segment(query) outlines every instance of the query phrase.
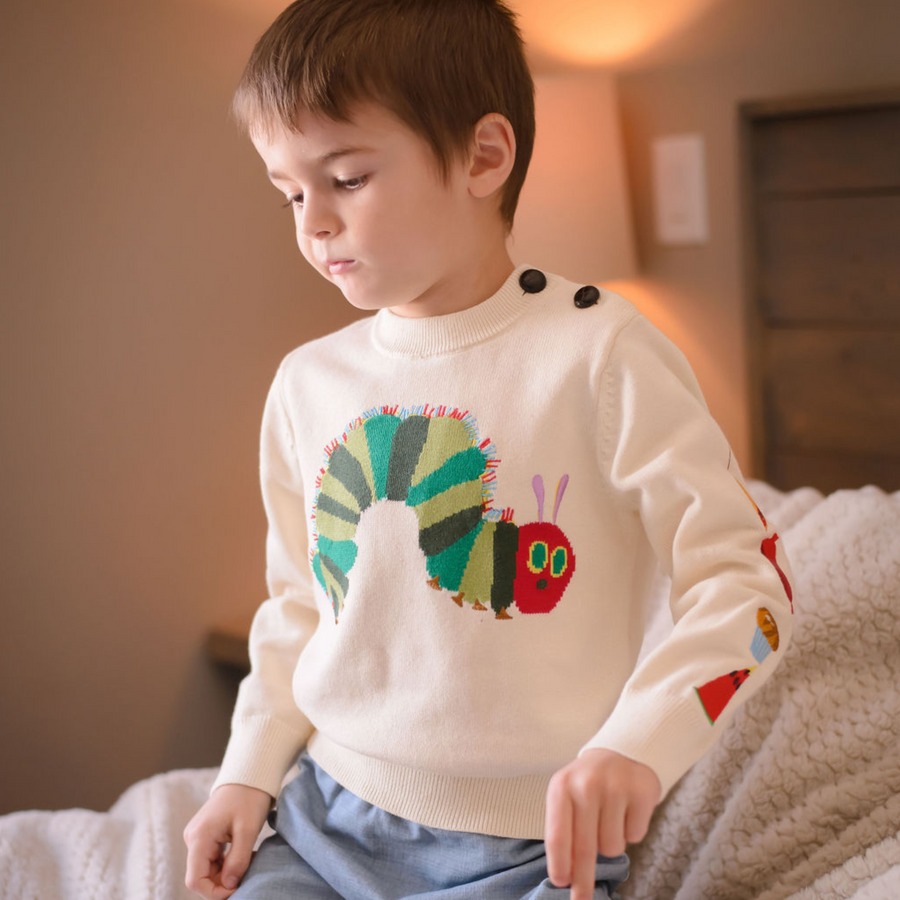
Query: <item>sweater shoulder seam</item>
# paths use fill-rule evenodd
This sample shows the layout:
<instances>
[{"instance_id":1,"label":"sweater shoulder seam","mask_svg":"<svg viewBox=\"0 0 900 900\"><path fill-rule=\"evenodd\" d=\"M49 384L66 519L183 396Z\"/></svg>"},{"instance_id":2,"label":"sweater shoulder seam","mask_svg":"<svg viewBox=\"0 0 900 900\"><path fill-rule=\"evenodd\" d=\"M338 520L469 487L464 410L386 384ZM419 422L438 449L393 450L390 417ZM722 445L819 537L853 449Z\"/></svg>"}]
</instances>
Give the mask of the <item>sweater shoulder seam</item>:
<instances>
[{"instance_id":1,"label":"sweater shoulder seam","mask_svg":"<svg viewBox=\"0 0 900 900\"><path fill-rule=\"evenodd\" d=\"M609 406L605 401L608 390L609 379L608 372L611 361L617 347L619 338L623 331L631 324L640 319L645 318L640 311L636 311L618 326L606 346L606 356L598 376L597 407L594 417L595 439L595 446L599 447L599 455L598 462L602 478L606 479L610 469L608 457L608 432L604 426Z\"/></svg>"}]
</instances>

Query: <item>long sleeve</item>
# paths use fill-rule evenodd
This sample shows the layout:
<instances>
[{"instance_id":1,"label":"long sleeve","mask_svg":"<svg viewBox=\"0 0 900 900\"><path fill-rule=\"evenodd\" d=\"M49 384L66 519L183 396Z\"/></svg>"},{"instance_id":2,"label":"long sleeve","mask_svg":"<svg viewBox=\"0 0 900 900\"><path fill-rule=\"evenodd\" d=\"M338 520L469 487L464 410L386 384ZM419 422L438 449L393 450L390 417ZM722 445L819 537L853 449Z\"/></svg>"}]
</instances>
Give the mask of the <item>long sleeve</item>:
<instances>
[{"instance_id":1,"label":"long sleeve","mask_svg":"<svg viewBox=\"0 0 900 900\"><path fill-rule=\"evenodd\" d=\"M268 521L266 545L266 579L269 595L255 613L249 637L250 672L241 683L231 723L231 735L218 776L210 792L225 783L238 783L260 788L277 798L283 777L315 728L296 705L292 693L292 678L299 655L316 630L319 616L314 598L310 569L308 564L304 496L291 423L282 396L283 362L271 385L264 408L260 442L260 472L262 496Z\"/></svg>"},{"instance_id":2,"label":"long sleeve","mask_svg":"<svg viewBox=\"0 0 900 900\"><path fill-rule=\"evenodd\" d=\"M690 365L678 347L641 314L620 329L601 377L598 417L599 464L609 486L609 502L624 517L637 516L663 571L671 578L670 608L674 625L671 635L643 660L629 678L613 710L597 733L579 751L605 747L650 766L659 775L664 798L676 781L713 745L740 705L758 690L782 658L792 633L792 572L780 536L746 491L740 470L722 431L710 414Z\"/></svg>"}]
</instances>

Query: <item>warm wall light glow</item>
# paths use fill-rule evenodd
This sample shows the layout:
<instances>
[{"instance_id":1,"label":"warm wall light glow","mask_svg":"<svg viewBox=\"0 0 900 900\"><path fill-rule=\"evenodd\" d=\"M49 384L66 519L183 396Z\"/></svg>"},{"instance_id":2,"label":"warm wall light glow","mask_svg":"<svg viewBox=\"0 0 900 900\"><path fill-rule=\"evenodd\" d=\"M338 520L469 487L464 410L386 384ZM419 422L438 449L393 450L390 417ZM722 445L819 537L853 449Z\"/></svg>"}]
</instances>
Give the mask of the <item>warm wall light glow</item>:
<instances>
[{"instance_id":1,"label":"warm wall light glow","mask_svg":"<svg viewBox=\"0 0 900 900\"><path fill-rule=\"evenodd\" d=\"M709 8L724 0L553 0L505 0L517 15L528 49L530 62L536 71L542 71L553 64L613 66L630 58L688 27ZM290 4L290 0L192 0L248 20L262 31Z\"/></svg>"},{"instance_id":2,"label":"warm wall light glow","mask_svg":"<svg viewBox=\"0 0 900 900\"><path fill-rule=\"evenodd\" d=\"M709 409L727 435L737 459L742 468L747 464L744 474L749 476L751 457L750 434L745 416L747 405L744 385L740 373L743 361L732 362L729 358L734 351L721 347L740 347L742 336L739 323L733 323L728 331L710 325L708 311L698 304L696 294L690 289L680 289L670 281L642 275L628 280L604 282L603 287L621 294L677 345L687 358L697 378Z\"/></svg>"},{"instance_id":3,"label":"warm wall light glow","mask_svg":"<svg viewBox=\"0 0 900 900\"><path fill-rule=\"evenodd\" d=\"M598 284L612 278L629 278L636 274L637 266L614 79L611 74L593 70L535 75L536 138L531 162L519 202L509 247L513 261L547 269L571 280Z\"/></svg>"},{"instance_id":4,"label":"warm wall light glow","mask_svg":"<svg viewBox=\"0 0 900 900\"><path fill-rule=\"evenodd\" d=\"M260 35L289 4L292 0L192 0L194 2L217 8L221 11L256 24L260 29Z\"/></svg>"},{"instance_id":5,"label":"warm wall light glow","mask_svg":"<svg viewBox=\"0 0 900 900\"><path fill-rule=\"evenodd\" d=\"M537 57L554 59L562 63L589 65L612 65L626 60L688 26L718 0L566 0L550 3L545 0L509 0L509 5L517 12L526 44Z\"/></svg>"},{"instance_id":6,"label":"warm wall light glow","mask_svg":"<svg viewBox=\"0 0 900 900\"><path fill-rule=\"evenodd\" d=\"M660 297L665 295L664 286L654 279L644 276L604 281L603 286L629 299L641 313L649 319L686 352L703 351L696 347L692 331L679 315L674 314L671 308L660 301Z\"/></svg>"}]
</instances>

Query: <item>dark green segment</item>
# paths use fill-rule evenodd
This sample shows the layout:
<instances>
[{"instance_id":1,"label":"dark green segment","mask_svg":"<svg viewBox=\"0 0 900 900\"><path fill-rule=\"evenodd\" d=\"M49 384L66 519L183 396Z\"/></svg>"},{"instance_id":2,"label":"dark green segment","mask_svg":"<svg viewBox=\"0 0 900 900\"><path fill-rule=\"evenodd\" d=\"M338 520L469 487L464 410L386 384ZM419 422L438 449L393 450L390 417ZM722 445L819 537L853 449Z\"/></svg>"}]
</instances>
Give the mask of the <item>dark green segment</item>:
<instances>
[{"instance_id":1,"label":"dark green segment","mask_svg":"<svg viewBox=\"0 0 900 900\"><path fill-rule=\"evenodd\" d=\"M518 526L509 521L498 521L496 525L493 546L493 584L491 594L491 606L495 613L505 609L513 603L514 585L516 570L516 556L518 548Z\"/></svg>"},{"instance_id":2,"label":"dark green segment","mask_svg":"<svg viewBox=\"0 0 900 900\"><path fill-rule=\"evenodd\" d=\"M325 555L320 553L320 557L323 566L339 584L343 595L345 597L349 584L346 575L335 562Z\"/></svg>"},{"instance_id":3,"label":"dark green segment","mask_svg":"<svg viewBox=\"0 0 900 900\"><path fill-rule=\"evenodd\" d=\"M426 556L431 557L441 553L473 529L481 520L481 506L473 506L448 516L419 532L419 544Z\"/></svg>"},{"instance_id":4,"label":"dark green segment","mask_svg":"<svg viewBox=\"0 0 900 900\"><path fill-rule=\"evenodd\" d=\"M367 419L364 424L365 432L373 474L377 501L387 497L386 487L393 439L395 433L401 421L395 416L387 414L383 414Z\"/></svg>"},{"instance_id":5,"label":"dark green segment","mask_svg":"<svg viewBox=\"0 0 900 900\"><path fill-rule=\"evenodd\" d=\"M446 462L416 485L410 488L407 500L408 505L415 506L456 485L480 478L486 467L484 455L478 447L471 447L448 458Z\"/></svg>"},{"instance_id":6,"label":"dark green segment","mask_svg":"<svg viewBox=\"0 0 900 900\"><path fill-rule=\"evenodd\" d=\"M439 576L439 584L444 589L458 591L469 561L472 548L484 525L484 520L480 518L475 527L457 541L436 555L427 557L427 569L430 576Z\"/></svg>"},{"instance_id":7,"label":"dark green segment","mask_svg":"<svg viewBox=\"0 0 900 900\"><path fill-rule=\"evenodd\" d=\"M360 514L321 491L320 491L317 502L317 510L321 512L326 512L335 517L344 521L358 525Z\"/></svg>"},{"instance_id":8,"label":"dark green segment","mask_svg":"<svg viewBox=\"0 0 900 900\"><path fill-rule=\"evenodd\" d=\"M371 492L360 463L347 449L345 445L341 444L329 455L328 472L340 481L348 491L356 498L361 512L368 508L372 501ZM320 491L317 506L322 504L322 496Z\"/></svg>"},{"instance_id":9,"label":"dark green segment","mask_svg":"<svg viewBox=\"0 0 900 900\"><path fill-rule=\"evenodd\" d=\"M319 582L322 586L323 590L327 590L326 583L322 567L322 557L321 553L317 551L313 557L312 566L315 575Z\"/></svg>"},{"instance_id":10,"label":"dark green segment","mask_svg":"<svg viewBox=\"0 0 900 900\"><path fill-rule=\"evenodd\" d=\"M391 500L406 501L412 478L428 433L429 417L417 415L405 418L397 428L393 436L387 480L387 498Z\"/></svg>"},{"instance_id":11,"label":"dark green segment","mask_svg":"<svg viewBox=\"0 0 900 900\"><path fill-rule=\"evenodd\" d=\"M317 576L324 589L326 584L326 580L322 570L327 570L330 575L337 581L341 591L340 601L343 602L343 598L346 594L348 589L348 581L344 572L326 555L319 551L315 556L313 563L313 567ZM331 590L327 591L331 596Z\"/></svg>"}]
</instances>

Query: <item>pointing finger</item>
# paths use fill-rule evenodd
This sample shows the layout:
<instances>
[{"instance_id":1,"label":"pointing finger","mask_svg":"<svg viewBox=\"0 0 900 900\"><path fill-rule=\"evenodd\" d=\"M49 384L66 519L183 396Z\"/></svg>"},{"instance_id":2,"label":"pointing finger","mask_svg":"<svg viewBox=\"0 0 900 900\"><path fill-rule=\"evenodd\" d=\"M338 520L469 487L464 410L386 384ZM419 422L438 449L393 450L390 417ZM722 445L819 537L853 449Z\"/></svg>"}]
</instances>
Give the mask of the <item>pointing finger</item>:
<instances>
[{"instance_id":1,"label":"pointing finger","mask_svg":"<svg viewBox=\"0 0 900 900\"><path fill-rule=\"evenodd\" d=\"M573 849L573 866L571 900L591 900L594 894L596 879L597 845L598 841L598 818L600 814L599 800L593 799L590 792L585 791L580 802L575 802Z\"/></svg>"},{"instance_id":2,"label":"pointing finger","mask_svg":"<svg viewBox=\"0 0 900 900\"><path fill-rule=\"evenodd\" d=\"M556 887L563 887L569 884L571 879L573 819L574 812L572 800L565 786L565 782L560 779L552 780L548 789L545 831L545 848L547 856L548 877Z\"/></svg>"}]
</instances>

